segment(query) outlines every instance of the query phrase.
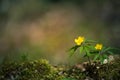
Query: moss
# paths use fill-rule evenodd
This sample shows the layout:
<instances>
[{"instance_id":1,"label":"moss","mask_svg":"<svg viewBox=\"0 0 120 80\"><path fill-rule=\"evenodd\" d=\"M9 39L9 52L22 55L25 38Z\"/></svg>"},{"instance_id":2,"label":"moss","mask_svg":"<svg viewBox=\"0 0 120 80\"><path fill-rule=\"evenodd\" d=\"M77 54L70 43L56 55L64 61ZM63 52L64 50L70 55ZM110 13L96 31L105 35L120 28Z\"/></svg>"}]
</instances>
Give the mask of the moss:
<instances>
[{"instance_id":1,"label":"moss","mask_svg":"<svg viewBox=\"0 0 120 80\"><path fill-rule=\"evenodd\" d=\"M85 71L83 71L78 67L72 67L70 68L66 71L67 75L67 76L65 77L74 79L78 80L82 80L86 79L91 80L103 80L101 79L108 80L119 80L120 78L120 66L119 68L120 64L120 58L119 57L117 58L113 62L106 64L101 64L98 62L94 62L90 65L91 64L87 64L83 65L85 69Z\"/></svg>"},{"instance_id":2,"label":"moss","mask_svg":"<svg viewBox=\"0 0 120 80\"><path fill-rule=\"evenodd\" d=\"M80 68L80 64L79 66L73 65L75 66L54 66L50 64L49 63L47 60L43 59L32 61L27 61L19 63L13 62L9 62L5 63L0 66L0 80L83 80L85 79L92 80L90 79L95 80L103 80L101 79L110 80L119 80L120 78L120 58L116 58L113 62L106 64L101 64L98 62L94 62L90 65L91 64L84 64L83 67L85 70L83 70Z\"/></svg>"},{"instance_id":3,"label":"moss","mask_svg":"<svg viewBox=\"0 0 120 80\"><path fill-rule=\"evenodd\" d=\"M7 79L12 80L58 80L62 77L56 74L58 73L57 70L54 69L53 66L50 65L47 60L43 59L39 59L41 60L29 61L21 63L17 63L13 62L2 64L0 68L1 68L0 73L0 80L9 80Z\"/></svg>"}]
</instances>

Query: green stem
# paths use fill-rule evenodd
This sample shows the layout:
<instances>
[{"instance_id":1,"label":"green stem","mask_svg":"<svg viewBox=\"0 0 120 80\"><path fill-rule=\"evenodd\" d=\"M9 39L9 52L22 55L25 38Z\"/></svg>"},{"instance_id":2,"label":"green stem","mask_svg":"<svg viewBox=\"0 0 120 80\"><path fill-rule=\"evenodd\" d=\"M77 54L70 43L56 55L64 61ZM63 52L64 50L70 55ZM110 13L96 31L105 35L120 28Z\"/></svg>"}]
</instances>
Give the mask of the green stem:
<instances>
[{"instance_id":1,"label":"green stem","mask_svg":"<svg viewBox=\"0 0 120 80\"><path fill-rule=\"evenodd\" d=\"M91 64L91 62L89 56L87 56L90 66ZM86 52L86 54L87 54L87 53Z\"/></svg>"},{"instance_id":2,"label":"green stem","mask_svg":"<svg viewBox=\"0 0 120 80\"><path fill-rule=\"evenodd\" d=\"M88 56L86 48L83 46L84 50L85 48L87 59L88 57L89 64L91 65L90 57Z\"/></svg>"},{"instance_id":3,"label":"green stem","mask_svg":"<svg viewBox=\"0 0 120 80\"><path fill-rule=\"evenodd\" d=\"M91 65L90 57L88 55L86 51L86 53L87 57L90 65Z\"/></svg>"},{"instance_id":4,"label":"green stem","mask_svg":"<svg viewBox=\"0 0 120 80\"><path fill-rule=\"evenodd\" d=\"M103 55L101 51L99 51L99 53L101 57L102 59L103 57ZM100 63L103 64L103 61L100 60Z\"/></svg>"}]
</instances>

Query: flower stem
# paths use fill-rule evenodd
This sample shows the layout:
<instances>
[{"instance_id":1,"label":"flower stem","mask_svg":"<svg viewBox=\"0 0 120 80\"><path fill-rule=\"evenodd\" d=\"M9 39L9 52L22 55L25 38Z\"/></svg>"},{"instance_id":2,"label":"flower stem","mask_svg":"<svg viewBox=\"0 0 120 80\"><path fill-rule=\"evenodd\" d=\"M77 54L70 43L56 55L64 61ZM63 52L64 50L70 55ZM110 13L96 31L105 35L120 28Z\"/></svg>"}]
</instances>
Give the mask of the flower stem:
<instances>
[{"instance_id":1,"label":"flower stem","mask_svg":"<svg viewBox=\"0 0 120 80\"><path fill-rule=\"evenodd\" d=\"M91 62L89 56L87 56L90 66L91 64Z\"/></svg>"},{"instance_id":2,"label":"flower stem","mask_svg":"<svg viewBox=\"0 0 120 80\"><path fill-rule=\"evenodd\" d=\"M86 56L88 59L90 66L91 64L90 57L88 56L88 52L86 48L83 46L83 47L85 50Z\"/></svg>"},{"instance_id":3,"label":"flower stem","mask_svg":"<svg viewBox=\"0 0 120 80\"><path fill-rule=\"evenodd\" d=\"M86 51L86 53L87 57L90 65L91 65L90 57L88 55Z\"/></svg>"}]
</instances>

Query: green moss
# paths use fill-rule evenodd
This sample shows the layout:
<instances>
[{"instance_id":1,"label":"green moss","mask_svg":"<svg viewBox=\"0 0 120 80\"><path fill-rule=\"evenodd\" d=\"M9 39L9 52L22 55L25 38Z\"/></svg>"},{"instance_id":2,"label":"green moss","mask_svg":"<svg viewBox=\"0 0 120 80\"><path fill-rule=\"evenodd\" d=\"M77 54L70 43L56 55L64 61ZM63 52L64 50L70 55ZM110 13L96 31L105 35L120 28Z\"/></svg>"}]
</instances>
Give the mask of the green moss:
<instances>
[{"instance_id":1,"label":"green moss","mask_svg":"<svg viewBox=\"0 0 120 80\"><path fill-rule=\"evenodd\" d=\"M106 64L101 64L98 62L94 62L90 65L91 64L87 64L83 65L83 66L85 70L83 71L80 67L74 66L54 66L50 64L49 63L47 60L43 59L32 61L18 62L20 63L16 62L9 62L5 63L0 66L0 80L82 80L86 79L91 80L91 79L96 80L101 80L103 79L108 80L112 79L113 80L119 80L120 78L120 58L116 58L113 62Z\"/></svg>"},{"instance_id":2,"label":"green moss","mask_svg":"<svg viewBox=\"0 0 120 80\"><path fill-rule=\"evenodd\" d=\"M119 57L117 58L112 62L107 64L100 64L100 62L95 62L90 65L91 64L87 64L83 65L85 69L85 71L80 71L82 70L78 67L72 67L70 68L66 71L67 75L67 76L65 77L74 79L79 80L84 80L85 79L92 80L90 79L95 80L103 80L101 79L108 80L119 80L120 78L120 66L119 68L120 64L120 58Z\"/></svg>"},{"instance_id":3,"label":"green moss","mask_svg":"<svg viewBox=\"0 0 120 80\"><path fill-rule=\"evenodd\" d=\"M2 65L1 65L0 69L1 67L0 74L0 80L8 80L6 79L15 80L58 80L62 77L56 74L59 73L49 64L47 60L43 59L39 59L41 60L29 61L21 63L17 63L13 62L9 63L6 63Z\"/></svg>"}]
</instances>

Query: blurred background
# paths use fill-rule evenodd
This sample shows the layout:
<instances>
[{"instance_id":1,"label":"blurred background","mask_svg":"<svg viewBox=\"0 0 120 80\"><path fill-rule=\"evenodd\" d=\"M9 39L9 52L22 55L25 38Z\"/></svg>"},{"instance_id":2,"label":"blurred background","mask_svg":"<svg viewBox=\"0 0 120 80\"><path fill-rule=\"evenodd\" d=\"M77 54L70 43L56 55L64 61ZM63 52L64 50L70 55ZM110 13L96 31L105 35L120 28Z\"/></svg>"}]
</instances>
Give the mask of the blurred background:
<instances>
[{"instance_id":1,"label":"blurred background","mask_svg":"<svg viewBox=\"0 0 120 80\"><path fill-rule=\"evenodd\" d=\"M42 58L48 59L51 63L56 64L67 63L73 61L73 62L78 61L82 61L82 57L81 59L80 56L74 56L73 60L68 58L68 49L75 45L74 40L74 38L78 37L80 35L85 37L89 39L92 39L97 40L104 44L104 45L109 46L120 48L120 35L119 37L120 31L120 0L0 0L0 63L11 60L19 61L20 59L21 61L21 57L26 58L28 57L30 61L31 60Z\"/></svg>"}]
</instances>

